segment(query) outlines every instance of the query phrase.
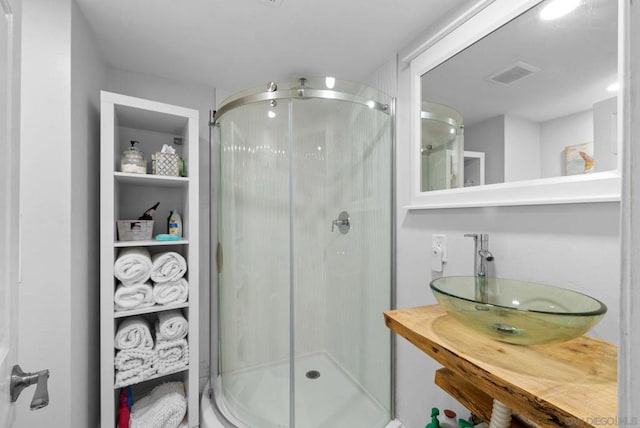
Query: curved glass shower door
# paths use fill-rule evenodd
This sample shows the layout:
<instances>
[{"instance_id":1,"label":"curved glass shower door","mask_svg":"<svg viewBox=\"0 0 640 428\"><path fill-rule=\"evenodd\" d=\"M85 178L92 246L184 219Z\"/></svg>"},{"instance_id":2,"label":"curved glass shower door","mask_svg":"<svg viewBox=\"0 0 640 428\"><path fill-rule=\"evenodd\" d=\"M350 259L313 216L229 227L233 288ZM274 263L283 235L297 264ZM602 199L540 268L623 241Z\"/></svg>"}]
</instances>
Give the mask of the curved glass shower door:
<instances>
[{"instance_id":1,"label":"curved glass shower door","mask_svg":"<svg viewBox=\"0 0 640 428\"><path fill-rule=\"evenodd\" d=\"M249 105L228 112L220 126L220 157L218 237L223 254L222 267L219 273L218 310L219 366L220 408L228 411L227 417L238 426L255 427L288 427L290 391L289 367L290 351L290 315L289 212L290 186L288 148L288 118L286 114L267 120L266 106L262 103Z\"/></svg>"},{"instance_id":2,"label":"curved glass shower door","mask_svg":"<svg viewBox=\"0 0 640 428\"><path fill-rule=\"evenodd\" d=\"M220 120L220 163L218 235L225 259L219 277L218 310L219 369L216 402L227 418L238 426L253 428L282 427L311 428L383 428L391 420L391 339L381 314L391 306L392 285L391 264L391 169L392 153L391 120L389 113L366 103L372 92L358 92L354 102L333 97L286 97L243 104L225 111Z\"/></svg>"},{"instance_id":3,"label":"curved glass shower door","mask_svg":"<svg viewBox=\"0 0 640 428\"><path fill-rule=\"evenodd\" d=\"M422 192L462 187L464 175L464 138L462 116L456 110L444 105L423 101L421 113L421 186L420 191Z\"/></svg>"}]
</instances>

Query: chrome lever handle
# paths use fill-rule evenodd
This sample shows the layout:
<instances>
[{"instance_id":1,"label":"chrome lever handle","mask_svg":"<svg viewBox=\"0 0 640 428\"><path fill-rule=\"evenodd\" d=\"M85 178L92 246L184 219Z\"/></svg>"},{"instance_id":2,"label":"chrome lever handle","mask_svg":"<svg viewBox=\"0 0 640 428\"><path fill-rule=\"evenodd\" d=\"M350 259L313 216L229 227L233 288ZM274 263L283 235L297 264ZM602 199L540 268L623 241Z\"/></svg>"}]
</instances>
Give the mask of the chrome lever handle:
<instances>
[{"instance_id":1,"label":"chrome lever handle","mask_svg":"<svg viewBox=\"0 0 640 428\"><path fill-rule=\"evenodd\" d=\"M38 378L35 392L30 405L30 410L37 410L47 406L49 403L48 382L49 374L49 370L42 370L44 371L37 372Z\"/></svg>"},{"instance_id":2,"label":"chrome lever handle","mask_svg":"<svg viewBox=\"0 0 640 428\"><path fill-rule=\"evenodd\" d=\"M336 219L332 221L332 232L334 231L334 227L337 226L339 227L344 226L349 226L349 220L340 220Z\"/></svg>"},{"instance_id":3,"label":"chrome lever handle","mask_svg":"<svg viewBox=\"0 0 640 428\"><path fill-rule=\"evenodd\" d=\"M49 398L47 385L49 376L49 370L44 370L33 373L26 373L21 369L19 365L15 365L12 370L10 382L10 390L11 402L15 402L18 398L22 391L30 385L37 384L35 393L30 406L31 410L36 410L44 407L49 404Z\"/></svg>"},{"instance_id":4,"label":"chrome lever handle","mask_svg":"<svg viewBox=\"0 0 640 428\"><path fill-rule=\"evenodd\" d=\"M333 220L331 230L333 233L337 225L339 231L343 234L348 233L351 227L349 214L345 211L343 211L339 214L338 218Z\"/></svg>"}]
</instances>

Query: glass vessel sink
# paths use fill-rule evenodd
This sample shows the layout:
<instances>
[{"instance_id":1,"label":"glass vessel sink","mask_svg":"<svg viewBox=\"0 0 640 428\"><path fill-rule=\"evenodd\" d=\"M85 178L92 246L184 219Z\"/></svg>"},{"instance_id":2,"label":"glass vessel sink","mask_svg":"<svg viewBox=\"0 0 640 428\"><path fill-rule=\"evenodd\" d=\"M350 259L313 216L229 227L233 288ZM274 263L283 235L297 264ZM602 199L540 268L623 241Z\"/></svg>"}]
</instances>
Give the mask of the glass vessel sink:
<instances>
[{"instance_id":1,"label":"glass vessel sink","mask_svg":"<svg viewBox=\"0 0 640 428\"><path fill-rule=\"evenodd\" d=\"M596 299L574 291L538 283L489 277L444 277L431 281L430 287L440 305L453 317L468 327L496 340L516 344L527 345L568 341L584 334L597 324L607 311L606 305Z\"/></svg>"}]
</instances>

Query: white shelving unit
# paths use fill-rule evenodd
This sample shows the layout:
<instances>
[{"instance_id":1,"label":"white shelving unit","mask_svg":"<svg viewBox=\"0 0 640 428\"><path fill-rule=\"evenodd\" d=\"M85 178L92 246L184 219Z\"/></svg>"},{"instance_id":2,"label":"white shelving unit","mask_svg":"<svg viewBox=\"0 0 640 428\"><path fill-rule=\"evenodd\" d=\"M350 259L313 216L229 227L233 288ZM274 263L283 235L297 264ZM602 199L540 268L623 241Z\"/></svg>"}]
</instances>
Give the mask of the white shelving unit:
<instances>
[{"instance_id":1,"label":"white shelving unit","mask_svg":"<svg viewBox=\"0 0 640 428\"><path fill-rule=\"evenodd\" d=\"M198 274L199 270L198 219L198 111L138 98L102 91L101 96L101 210L100 226L101 288L101 428L116 427L119 389L115 384L115 357L114 338L119 322L131 316L143 316L152 321L158 312L174 309L181 309L188 321L189 365L184 369L167 374L153 376L132 385L134 400L164 381L184 381L188 404L187 417L189 427L199 427L198 395L199 389L198 362ZM127 311L115 311L114 294L118 282L114 275L114 264L120 250L127 247L146 247L151 254L164 251L176 251L186 258L188 266L186 275L189 285L189 297L187 302ZM178 208L183 220L183 239L178 241L118 241L116 220L136 219L148 208L159 201L160 205L156 211L153 236L159 233L166 233L166 221L171 209ZM186 177L151 175L151 154L160 151L164 143L177 148L185 163ZM131 140L140 141L138 148L144 152L148 165L147 174L119 173L121 153L128 148ZM181 139L181 145L175 145L175 138Z\"/></svg>"}]
</instances>

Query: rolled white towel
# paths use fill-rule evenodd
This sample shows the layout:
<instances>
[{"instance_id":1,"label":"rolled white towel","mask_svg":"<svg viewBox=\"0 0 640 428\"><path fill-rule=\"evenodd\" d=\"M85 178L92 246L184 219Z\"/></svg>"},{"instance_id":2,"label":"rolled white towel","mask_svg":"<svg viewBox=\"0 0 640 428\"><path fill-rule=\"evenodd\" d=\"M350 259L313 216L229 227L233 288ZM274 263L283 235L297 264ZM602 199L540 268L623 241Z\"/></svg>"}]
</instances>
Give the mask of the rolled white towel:
<instances>
[{"instance_id":1,"label":"rolled white towel","mask_svg":"<svg viewBox=\"0 0 640 428\"><path fill-rule=\"evenodd\" d=\"M152 349L128 349L130 350L118 351L116 355L114 365L116 370L115 375L115 386L120 387L140 382L155 374L157 370L158 353Z\"/></svg>"},{"instance_id":2,"label":"rolled white towel","mask_svg":"<svg viewBox=\"0 0 640 428\"><path fill-rule=\"evenodd\" d=\"M188 295L188 284L187 279L181 278L177 280L159 283L155 284L153 288L153 301L160 305L164 305L172 303L183 303L187 301Z\"/></svg>"},{"instance_id":3,"label":"rolled white towel","mask_svg":"<svg viewBox=\"0 0 640 428\"><path fill-rule=\"evenodd\" d=\"M157 283L162 283L170 281L175 281L183 277L187 270L187 263L183 256L176 252L165 252L156 254L151 257L152 262L151 275L151 280Z\"/></svg>"},{"instance_id":4,"label":"rolled white towel","mask_svg":"<svg viewBox=\"0 0 640 428\"><path fill-rule=\"evenodd\" d=\"M182 339L186 337L188 332L188 322L185 318L180 310L171 310L171 311L158 312L158 320L155 331L156 335L156 341L168 341Z\"/></svg>"},{"instance_id":5,"label":"rolled white towel","mask_svg":"<svg viewBox=\"0 0 640 428\"><path fill-rule=\"evenodd\" d=\"M120 311L138 309L152 306L154 304L153 295L153 289L151 284L147 282L148 283L138 283L130 285L119 284L114 294L115 310Z\"/></svg>"},{"instance_id":6,"label":"rolled white towel","mask_svg":"<svg viewBox=\"0 0 640 428\"><path fill-rule=\"evenodd\" d=\"M187 339L178 339L180 340L166 341L160 341L156 343L155 349L158 355L157 370L157 374L164 374L187 367L189 362L189 351Z\"/></svg>"},{"instance_id":7,"label":"rolled white towel","mask_svg":"<svg viewBox=\"0 0 640 428\"><path fill-rule=\"evenodd\" d=\"M170 382L159 385L152 390L149 394L134 402L131 411L130 418L131 428L177 428L181 425L186 414L187 406L187 401L185 397L184 386L181 382Z\"/></svg>"},{"instance_id":8,"label":"rolled white towel","mask_svg":"<svg viewBox=\"0 0 640 428\"><path fill-rule=\"evenodd\" d=\"M144 283L150 278L152 266L152 262L151 257L147 249L143 247L130 247L121 249L114 265L114 276L124 284L129 285L139 283Z\"/></svg>"},{"instance_id":9,"label":"rolled white towel","mask_svg":"<svg viewBox=\"0 0 640 428\"><path fill-rule=\"evenodd\" d=\"M133 349L153 349L153 339L151 334L149 325L145 319L141 317L130 317L125 319L119 324L114 341L114 345L116 349L124 350Z\"/></svg>"}]
</instances>

